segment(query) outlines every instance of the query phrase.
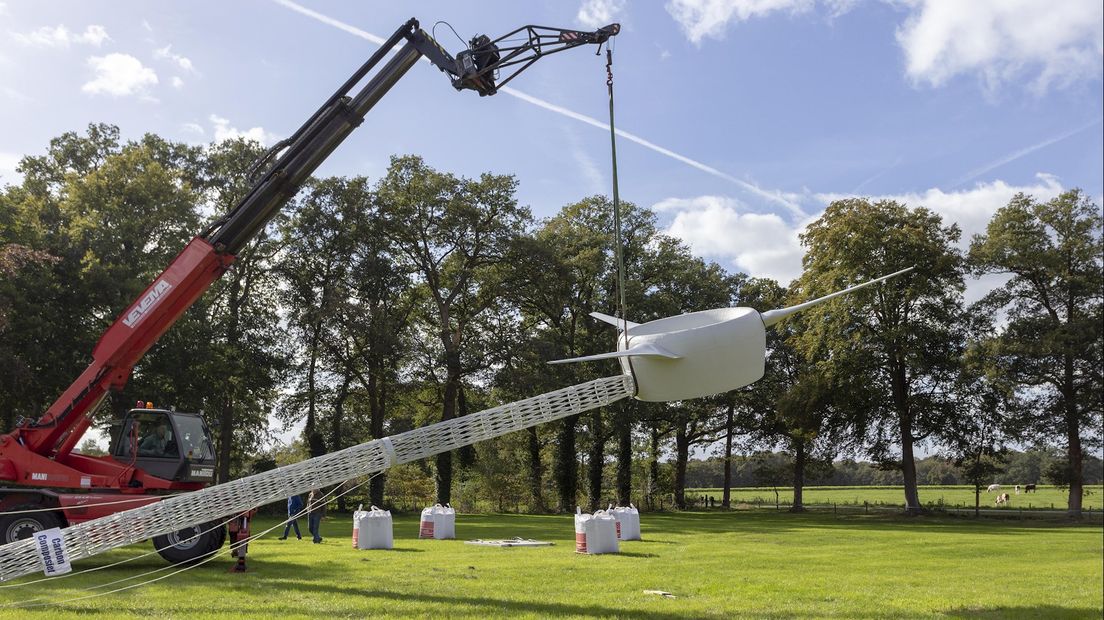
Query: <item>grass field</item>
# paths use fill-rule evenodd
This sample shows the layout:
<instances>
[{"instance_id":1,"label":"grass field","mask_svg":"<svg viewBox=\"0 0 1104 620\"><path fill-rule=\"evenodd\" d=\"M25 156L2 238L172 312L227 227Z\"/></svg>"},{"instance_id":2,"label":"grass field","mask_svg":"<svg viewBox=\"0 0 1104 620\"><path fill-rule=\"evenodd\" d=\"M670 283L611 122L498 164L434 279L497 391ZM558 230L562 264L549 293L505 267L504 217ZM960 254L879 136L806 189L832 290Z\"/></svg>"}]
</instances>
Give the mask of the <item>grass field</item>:
<instances>
[{"instance_id":1,"label":"grass field","mask_svg":"<svg viewBox=\"0 0 1104 620\"><path fill-rule=\"evenodd\" d=\"M872 505L893 506L904 506L903 488L898 486L870 486L840 487L823 486L803 488L803 502L807 505L863 505L864 501ZM1068 492L1051 486L1039 485L1037 492L1015 495L1013 487L1002 487L1001 492L1007 492L1010 497L1009 503L1001 508L1007 510L1026 509L1035 510L1066 510ZM974 488L969 486L921 486L918 491L921 503L927 506L974 507ZM732 502L738 503L774 505L775 495L773 488L767 487L745 488L732 488ZM1083 509L1091 509L1099 513L1104 507L1104 488L1100 484L1086 487L1089 492L1083 499ZM719 502L722 496L722 489L687 489L688 500L701 496L712 496ZM981 499L981 508L995 508L996 493L987 493L982 488ZM780 486L778 497L781 504L789 505L792 501L792 488Z\"/></svg>"},{"instance_id":2,"label":"grass field","mask_svg":"<svg viewBox=\"0 0 1104 620\"><path fill-rule=\"evenodd\" d=\"M392 551L356 551L350 548L350 518L339 515L323 523L325 542L278 541L276 531L251 544L250 573L230 574L228 556L149 585L101 597L34 608L10 607L36 597L55 602L96 593L87 588L165 566L155 555L122 566L22 588L0 588L0 618L121 617L138 615L161 618L434 616L441 617L626 617L650 619L721 617L792 618L1035 617L1100 618L1104 610L1104 532L1100 526L940 517L909 519L903 517L734 511L642 515L644 542L623 542L620 555L584 556L574 554L571 516L458 515L457 534L462 538L532 537L554 541L553 547L508 549L473 547L457 541L417 541L417 515L398 517L395 526L396 548ZM78 570L106 564L147 551L149 544L114 551L76 564ZM652 588L672 592L675 600L642 592ZM255 533L275 522L255 521Z\"/></svg>"}]
</instances>

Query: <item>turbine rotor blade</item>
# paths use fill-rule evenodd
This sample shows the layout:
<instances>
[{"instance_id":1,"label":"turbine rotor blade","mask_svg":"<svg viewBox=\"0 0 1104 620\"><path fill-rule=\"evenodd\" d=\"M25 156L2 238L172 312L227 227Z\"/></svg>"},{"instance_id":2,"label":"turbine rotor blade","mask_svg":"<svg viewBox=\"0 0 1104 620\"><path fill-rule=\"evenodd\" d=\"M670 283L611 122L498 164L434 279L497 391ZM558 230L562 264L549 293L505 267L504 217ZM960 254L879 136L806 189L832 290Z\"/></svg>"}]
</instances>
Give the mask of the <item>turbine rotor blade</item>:
<instances>
[{"instance_id":1,"label":"turbine rotor blade","mask_svg":"<svg viewBox=\"0 0 1104 620\"><path fill-rule=\"evenodd\" d=\"M619 328L626 328L631 330L633 328L639 326L639 323L623 320L613 316L598 312L591 312L589 316Z\"/></svg>"},{"instance_id":2,"label":"turbine rotor blade","mask_svg":"<svg viewBox=\"0 0 1104 620\"><path fill-rule=\"evenodd\" d=\"M680 359L683 357L654 344L644 343L646 344L635 345L626 350L572 358L550 361L549 364L558 364L628 357L656 357L670 359Z\"/></svg>"},{"instance_id":3,"label":"turbine rotor blade","mask_svg":"<svg viewBox=\"0 0 1104 620\"><path fill-rule=\"evenodd\" d=\"M785 308L772 310L760 313L765 326L769 327L777 323L783 319L791 315L834 298L886 280L913 270L916 267L909 267L898 271L830 294L808 302Z\"/></svg>"}]
</instances>

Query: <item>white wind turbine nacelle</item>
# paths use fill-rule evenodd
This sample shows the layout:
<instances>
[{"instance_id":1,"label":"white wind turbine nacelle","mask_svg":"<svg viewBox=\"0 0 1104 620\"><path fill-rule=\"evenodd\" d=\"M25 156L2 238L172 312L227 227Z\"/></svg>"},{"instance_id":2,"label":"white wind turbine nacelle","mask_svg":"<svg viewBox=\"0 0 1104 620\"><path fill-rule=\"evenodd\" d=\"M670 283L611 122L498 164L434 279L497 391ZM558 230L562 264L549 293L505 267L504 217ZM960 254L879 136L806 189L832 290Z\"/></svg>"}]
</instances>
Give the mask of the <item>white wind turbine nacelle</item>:
<instances>
[{"instance_id":1,"label":"white wind turbine nacelle","mask_svg":"<svg viewBox=\"0 0 1104 620\"><path fill-rule=\"evenodd\" d=\"M798 305L762 312L747 307L721 308L668 317L641 324L626 321L600 313L590 313L593 317L619 327L625 326L627 334L619 338L616 352L553 361L552 364L618 358L625 372L634 376L637 391L634 397L641 401L664 402L692 399L725 392L754 383L764 375L766 350L765 329L795 313L837 297L910 271L912 267Z\"/></svg>"}]
</instances>

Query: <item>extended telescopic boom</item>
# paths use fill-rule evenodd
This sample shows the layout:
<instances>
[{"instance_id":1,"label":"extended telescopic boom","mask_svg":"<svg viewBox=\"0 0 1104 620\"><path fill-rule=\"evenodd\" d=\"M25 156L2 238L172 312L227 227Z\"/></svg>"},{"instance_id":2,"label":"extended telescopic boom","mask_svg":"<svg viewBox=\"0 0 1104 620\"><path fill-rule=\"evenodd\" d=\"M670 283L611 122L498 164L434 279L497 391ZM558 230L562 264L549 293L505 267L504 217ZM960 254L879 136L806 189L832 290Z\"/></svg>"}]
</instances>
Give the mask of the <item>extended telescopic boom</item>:
<instances>
[{"instance_id":1,"label":"extended telescopic boom","mask_svg":"<svg viewBox=\"0 0 1104 620\"><path fill-rule=\"evenodd\" d=\"M482 96L494 94L499 88L544 55L587 44L602 44L620 31L616 23L593 32L526 26L492 42L485 36L474 37L470 48L452 56L412 19L401 26L293 135L271 148L255 166L259 178L239 204L192 241L101 337L93 352L93 362L38 420L21 420L9 435L0 436L0 480L37 485L75 488L103 488L121 475L115 466L70 453L92 421L91 415L110 389L121 390L139 359L230 266L238 253L298 191L316 169L363 120L366 114L423 55L448 75L456 90L474 90ZM523 30L528 33L527 43L500 48L498 43ZM501 83L496 83L498 69L517 66ZM358 90L357 86L386 58L386 63ZM403 46L387 58L401 42Z\"/></svg>"}]
</instances>

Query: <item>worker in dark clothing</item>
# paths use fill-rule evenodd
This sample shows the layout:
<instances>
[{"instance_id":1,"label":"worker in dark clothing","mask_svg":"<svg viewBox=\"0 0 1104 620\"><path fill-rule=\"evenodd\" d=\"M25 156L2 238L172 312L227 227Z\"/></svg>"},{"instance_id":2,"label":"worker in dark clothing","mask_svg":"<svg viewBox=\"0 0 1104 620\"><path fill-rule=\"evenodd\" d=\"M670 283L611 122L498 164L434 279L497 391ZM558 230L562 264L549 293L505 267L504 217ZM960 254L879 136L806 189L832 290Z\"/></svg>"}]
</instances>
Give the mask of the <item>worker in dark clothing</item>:
<instances>
[{"instance_id":1,"label":"worker in dark clothing","mask_svg":"<svg viewBox=\"0 0 1104 620\"><path fill-rule=\"evenodd\" d=\"M298 526L297 520L303 510L304 505L301 496L297 494L288 498L287 503L287 509L288 517L283 534L278 540L286 540L290 529L294 528L298 540L302 539L300 530Z\"/></svg>"},{"instance_id":2,"label":"worker in dark clothing","mask_svg":"<svg viewBox=\"0 0 1104 620\"><path fill-rule=\"evenodd\" d=\"M323 539L320 533L320 524L325 512L325 500L322 492L318 489L312 489L309 494L307 502L308 514L308 523L310 532L313 537L313 543L321 543Z\"/></svg>"}]
</instances>

